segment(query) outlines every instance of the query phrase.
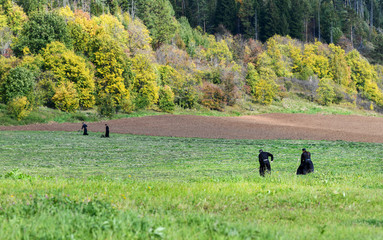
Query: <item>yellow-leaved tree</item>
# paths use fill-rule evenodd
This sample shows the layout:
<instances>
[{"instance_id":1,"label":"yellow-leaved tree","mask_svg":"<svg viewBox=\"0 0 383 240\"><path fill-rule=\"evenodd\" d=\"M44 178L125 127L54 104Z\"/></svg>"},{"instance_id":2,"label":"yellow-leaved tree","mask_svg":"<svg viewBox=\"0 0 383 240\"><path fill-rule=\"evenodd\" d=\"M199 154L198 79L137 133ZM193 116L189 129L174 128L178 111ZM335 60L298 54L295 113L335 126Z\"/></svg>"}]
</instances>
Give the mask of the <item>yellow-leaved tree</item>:
<instances>
[{"instance_id":1,"label":"yellow-leaved tree","mask_svg":"<svg viewBox=\"0 0 383 240\"><path fill-rule=\"evenodd\" d=\"M15 36L17 36L21 31L25 22L26 22L28 18L22 8L12 1L10 0L6 0L5 2L4 0L4 5L2 6L6 16L7 16L7 24L10 28Z\"/></svg>"},{"instance_id":2,"label":"yellow-leaved tree","mask_svg":"<svg viewBox=\"0 0 383 240\"><path fill-rule=\"evenodd\" d=\"M143 54L144 53L150 53L152 50L151 44L152 40L149 30L147 28L139 18L134 18L134 21L130 16L130 14L126 13L125 12L122 16L122 22L124 26L126 31L130 34L128 34L128 39L127 46L131 55L134 56L139 53Z\"/></svg>"},{"instance_id":3,"label":"yellow-leaved tree","mask_svg":"<svg viewBox=\"0 0 383 240\"><path fill-rule=\"evenodd\" d=\"M201 51L198 55L201 57L205 58L212 66L223 65L224 65L231 62L233 58L229 48L225 40L223 39L219 41L216 41L215 37L213 35L209 35L208 39L209 45L208 43L208 48L205 50L201 50Z\"/></svg>"},{"instance_id":4,"label":"yellow-leaved tree","mask_svg":"<svg viewBox=\"0 0 383 240\"><path fill-rule=\"evenodd\" d=\"M93 21L103 28L104 32L118 43L122 49L128 48L127 47L129 39L129 35L127 31L125 29L123 25L115 16L108 14L104 14L98 17L93 17Z\"/></svg>"},{"instance_id":5,"label":"yellow-leaved tree","mask_svg":"<svg viewBox=\"0 0 383 240\"><path fill-rule=\"evenodd\" d=\"M135 97L136 108L145 108L157 103L159 96L159 88L156 81L157 80L157 76L155 67L145 55L137 54L132 60L132 71L134 75L134 78L132 86L132 93Z\"/></svg>"},{"instance_id":6,"label":"yellow-leaved tree","mask_svg":"<svg viewBox=\"0 0 383 240\"><path fill-rule=\"evenodd\" d=\"M108 35L104 34L102 35L98 35L89 42L89 50L90 58L96 69L95 75L97 78L96 87L98 102L99 105L106 95L112 97L112 104L115 108L116 112L121 109L124 111L130 111L132 107L130 97L130 93L126 87L130 84L132 75L130 71L130 63L118 43Z\"/></svg>"},{"instance_id":7,"label":"yellow-leaved tree","mask_svg":"<svg viewBox=\"0 0 383 240\"><path fill-rule=\"evenodd\" d=\"M79 52L83 53L88 51L87 47L90 41L96 36L104 33L104 29L100 26L92 19L91 20L90 14L81 10L77 10L74 12L68 7L58 9L58 14L62 16L66 19L70 35L74 48L75 52Z\"/></svg>"},{"instance_id":8,"label":"yellow-leaved tree","mask_svg":"<svg viewBox=\"0 0 383 240\"><path fill-rule=\"evenodd\" d=\"M92 108L95 103L94 90L95 92L95 84L93 78L93 74L87 66L85 59L81 57L76 55L73 51L67 49L63 43L57 42L51 42L43 51L44 65L44 69L47 70L52 71L57 79L61 82L69 81L73 83L75 88L78 95L79 102L79 106L84 109Z\"/></svg>"},{"instance_id":9,"label":"yellow-leaved tree","mask_svg":"<svg viewBox=\"0 0 383 240\"><path fill-rule=\"evenodd\" d=\"M286 38L286 39L276 34L274 37L268 39L266 43L267 49L265 52L261 53L258 60L257 65L261 67L271 69L275 73L277 77L289 77L292 75L291 70L289 58L289 52L288 45L283 43L284 40L289 41L292 39Z\"/></svg>"},{"instance_id":10,"label":"yellow-leaved tree","mask_svg":"<svg viewBox=\"0 0 383 240\"><path fill-rule=\"evenodd\" d=\"M346 59L351 69L351 78L355 85L358 92L362 93L363 96L373 101L378 105L383 106L383 95L377 84L378 75L376 71L372 65L355 50L353 50L346 55Z\"/></svg>"},{"instance_id":11,"label":"yellow-leaved tree","mask_svg":"<svg viewBox=\"0 0 383 240\"><path fill-rule=\"evenodd\" d=\"M313 44L305 44L303 56L303 65L309 69L306 71L311 71L315 74L321 79L321 78L330 77L331 79L329 60L326 55L328 51L324 45L320 42L316 42Z\"/></svg>"},{"instance_id":12,"label":"yellow-leaved tree","mask_svg":"<svg viewBox=\"0 0 383 240\"><path fill-rule=\"evenodd\" d=\"M353 81L351 79L351 70L348 64L347 63L345 56L345 51L339 46L335 46L334 44L330 44L329 47L331 51L329 56L330 62L330 69L332 77L334 82L340 85L348 90L348 92L354 92L355 90L355 85Z\"/></svg>"},{"instance_id":13,"label":"yellow-leaved tree","mask_svg":"<svg viewBox=\"0 0 383 240\"><path fill-rule=\"evenodd\" d=\"M254 100L254 101L258 102L262 104L269 105L272 103L278 92L278 88L275 82L276 76L273 70L269 68L261 67L258 72L251 62L248 65L246 80L247 86L249 87L249 91Z\"/></svg>"},{"instance_id":14,"label":"yellow-leaved tree","mask_svg":"<svg viewBox=\"0 0 383 240\"><path fill-rule=\"evenodd\" d=\"M79 107L79 100L78 95L73 83L72 83L68 81L64 81L60 83L59 83L56 89L55 90L55 94L52 98L53 101L56 107L57 108L63 111L68 112L72 112L76 111Z\"/></svg>"},{"instance_id":15,"label":"yellow-leaved tree","mask_svg":"<svg viewBox=\"0 0 383 240\"><path fill-rule=\"evenodd\" d=\"M28 100L26 96L21 96L23 97L17 97L8 102L8 112L13 116L19 121L27 117L32 110L32 106L30 102Z\"/></svg>"}]
</instances>

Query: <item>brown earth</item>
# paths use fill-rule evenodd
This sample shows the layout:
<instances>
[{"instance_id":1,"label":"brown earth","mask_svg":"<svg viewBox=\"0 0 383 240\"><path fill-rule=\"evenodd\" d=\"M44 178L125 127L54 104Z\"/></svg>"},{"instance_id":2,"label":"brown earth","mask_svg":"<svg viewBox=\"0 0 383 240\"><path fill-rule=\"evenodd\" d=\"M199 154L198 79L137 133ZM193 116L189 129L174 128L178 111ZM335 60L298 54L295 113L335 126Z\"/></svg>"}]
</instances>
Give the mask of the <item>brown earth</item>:
<instances>
[{"instance_id":1,"label":"brown earth","mask_svg":"<svg viewBox=\"0 0 383 240\"><path fill-rule=\"evenodd\" d=\"M333 115L282 114L261 114L263 115L234 117L215 117L183 115L166 115L121 119L102 122L88 123L88 130L91 132L103 132L105 129L105 122L109 124L111 134L116 133L134 134L158 136L188 137L209 138L242 139L295 139L318 140L338 140L362 142L374 142L383 143L383 118L376 117ZM21 126L0 126L0 130L18 130L41 131L78 131L81 127L80 123L51 123L47 124L37 124Z\"/></svg>"}]
</instances>

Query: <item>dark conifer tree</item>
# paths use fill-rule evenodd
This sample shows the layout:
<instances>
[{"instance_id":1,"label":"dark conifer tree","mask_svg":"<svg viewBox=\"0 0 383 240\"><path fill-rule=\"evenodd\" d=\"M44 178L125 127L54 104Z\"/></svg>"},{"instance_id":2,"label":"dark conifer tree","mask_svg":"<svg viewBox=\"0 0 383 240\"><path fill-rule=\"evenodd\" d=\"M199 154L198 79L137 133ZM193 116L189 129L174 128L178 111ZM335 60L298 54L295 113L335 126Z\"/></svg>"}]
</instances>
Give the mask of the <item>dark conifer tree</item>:
<instances>
[{"instance_id":1,"label":"dark conifer tree","mask_svg":"<svg viewBox=\"0 0 383 240\"><path fill-rule=\"evenodd\" d=\"M237 14L235 0L218 0L216 9L215 14L215 25L216 27L220 25L221 24L227 29L233 33L235 31L236 27L236 18Z\"/></svg>"},{"instance_id":2,"label":"dark conifer tree","mask_svg":"<svg viewBox=\"0 0 383 240\"><path fill-rule=\"evenodd\" d=\"M280 21L279 11L276 5L274 0L268 0L265 5L264 12L263 10L261 25L262 25L261 40L264 41L278 33L278 25Z\"/></svg>"},{"instance_id":3,"label":"dark conifer tree","mask_svg":"<svg viewBox=\"0 0 383 240\"><path fill-rule=\"evenodd\" d=\"M305 9L303 9L304 5L302 0L291 0L290 16L289 27L290 25L289 31L290 29L289 34L292 38L296 38L302 40L303 40L304 24L304 13Z\"/></svg>"},{"instance_id":4,"label":"dark conifer tree","mask_svg":"<svg viewBox=\"0 0 383 240\"><path fill-rule=\"evenodd\" d=\"M277 31L276 33L281 35L284 36L289 34L289 25L290 15L289 11L290 7L290 0L273 0L276 1L276 5L278 8L279 21L277 24Z\"/></svg>"}]
</instances>

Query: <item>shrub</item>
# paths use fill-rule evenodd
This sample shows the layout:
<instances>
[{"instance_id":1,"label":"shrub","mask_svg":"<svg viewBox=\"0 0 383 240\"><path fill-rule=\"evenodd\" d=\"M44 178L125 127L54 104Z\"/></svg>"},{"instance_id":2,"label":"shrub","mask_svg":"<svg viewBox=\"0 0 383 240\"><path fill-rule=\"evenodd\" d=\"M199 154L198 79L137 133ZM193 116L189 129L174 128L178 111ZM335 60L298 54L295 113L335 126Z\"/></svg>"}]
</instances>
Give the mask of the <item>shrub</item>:
<instances>
[{"instance_id":1,"label":"shrub","mask_svg":"<svg viewBox=\"0 0 383 240\"><path fill-rule=\"evenodd\" d=\"M13 179L29 179L32 177L29 175L24 173L17 168L13 169L11 171L6 173L4 177L6 178Z\"/></svg>"},{"instance_id":2,"label":"shrub","mask_svg":"<svg viewBox=\"0 0 383 240\"><path fill-rule=\"evenodd\" d=\"M334 89L331 85L331 81L333 81L329 78L324 78L320 80L317 91L317 101L321 104L326 106L331 104L334 100L336 96L335 93Z\"/></svg>"},{"instance_id":3,"label":"shrub","mask_svg":"<svg viewBox=\"0 0 383 240\"><path fill-rule=\"evenodd\" d=\"M13 116L19 121L23 119L28 116L32 109L32 107L30 103L27 98L28 97L22 96L24 97L17 97L8 102L8 110L9 114Z\"/></svg>"},{"instance_id":4,"label":"shrub","mask_svg":"<svg viewBox=\"0 0 383 240\"><path fill-rule=\"evenodd\" d=\"M203 105L213 110L224 111L224 107L225 97L224 92L217 86L213 84L209 83L205 83L202 90L203 94L203 98L201 102L202 104Z\"/></svg>"},{"instance_id":5,"label":"shrub","mask_svg":"<svg viewBox=\"0 0 383 240\"><path fill-rule=\"evenodd\" d=\"M22 96L31 96L33 88L34 82L34 74L29 70L23 67L17 67L10 70L8 75L3 83L2 92L3 90L3 100L6 104L14 98Z\"/></svg>"},{"instance_id":6,"label":"shrub","mask_svg":"<svg viewBox=\"0 0 383 240\"><path fill-rule=\"evenodd\" d=\"M186 84L185 84L183 88L178 91L178 93L175 98L175 103L184 108L188 108L191 109L195 107L197 105L199 98L197 90L192 85Z\"/></svg>"},{"instance_id":7,"label":"shrub","mask_svg":"<svg viewBox=\"0 0 383 240\"><path fill-rule=\"evenodd\" d=\"M163 86L165 87L161 87L159 91L159 103L158 101L159 108L163 111L167 112L171 112L173 111L175 106L174 101L174 94L169 86Z\"/></svg>"},{"instance_id":8,"label":"shrub","mask_svg":"<svg viewBox=\"0 0 383 240\"><path fill-rule=\"evenodd\" d=\"M99 99L99 103L96 105L98 105L97 110L100 116L112 117L115 114L116 110L116 104L113 98L110 94L103 94Z\"/></svg>"},{"instance_id":9,"label":"shrub","mask_svg":"<svg viewBox=\"0 0 383 240\"><path fill-rule=\"evenodd\" d=\"M36 91L37 104L40 105L46 106L50 108L55 108L55 105L52 99L55 94L56 88L56 82L58 81L55 75L50 71L46 71L41 74L38 78L39 79L36 88L35 93Z\"/></svg>"},{"instance_id":10,"label":"shrub","mask_svg":"<svg viewBox=\"0 0 383 240\"><path fill-rule=\"evenodd\" d=\"M262 78L256 83L255 88L255 93L253 96L255 100L256 101L262 104L269 105L273 102L273 100L275 97L278 89L277 88L275 84L271 83L265 79L263 78Z\"/></svg>"},{"instance_id":11,"label":"shrub","mask_svg":"<svg viewBox=\"0 0 383 240\"><path fill-rule=\"evenodd\" d=\"M232 71L228 72L226 70L223 75L223 81L222 83L223 87L223 91L225 98L225 103L230 106L233 106L236 102L237 98L239 98L238 89L235 83L235 77L233 72Z\"/></svg>"},{"instance_id":12,"label":"shrub","mask_svg":"<svg viewBox=\"0 0 383 240\"><path fill-rule=\"evenodd\" d=\"M69 82L61 82L56 89L55 95L51 98L55 104L56 108L66 112L73 112L79 108L79 100L78 95L73 83Z\"/></svg>"},{"instance_id":13,"label":"shrub","mask_svg":"<svg viewBox=\"0 0 383 240\"><path fill-rule=\"evenodd\" d=\"M273 100L276 96L278 92L278 88L274 81L275 77L276 79L274 72L269 68L261 67L258 74L253 65L254 64L248 64L248 72L246 78L246 83L249 88L249 91L255 101L263 104L267 105L271 104Z\"/></svg>"}]
</instances>

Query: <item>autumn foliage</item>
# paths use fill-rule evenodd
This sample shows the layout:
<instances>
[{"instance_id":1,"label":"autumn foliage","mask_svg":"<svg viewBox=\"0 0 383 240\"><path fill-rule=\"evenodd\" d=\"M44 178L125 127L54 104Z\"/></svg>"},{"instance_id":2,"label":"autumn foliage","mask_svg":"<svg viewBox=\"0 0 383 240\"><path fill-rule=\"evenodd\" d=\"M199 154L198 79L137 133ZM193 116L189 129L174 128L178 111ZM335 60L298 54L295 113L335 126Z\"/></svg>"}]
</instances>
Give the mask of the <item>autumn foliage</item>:
<instances>
[{"instance_id":1,"label":"autumn foliage","mask_svg":"<svg viewBox=\"0 0 383 240\"><path fill-rule=\"evenodd\" d=\"M28 15L15 3L7 0L0 10L0 102L9 105L13 115L19 119L25 117L32 107L45 106L71 112L87 109L96 109L101 115L110 116L119 112L128 112L150 108L172 113L177 106L184 108L206 108L223 112L227 106L234 106L239 102L249 101L253 104L270 105L294 93L323 105L337 104L346 101L355 104L357 99L370 101L371 105L383 107L382 78L383 66L373 65L356 50L346 50L340 46L316 41L304 43L298 40L276 35L263 42L232 35L223 28L215 35L208 34L200 27L192 28L186 18L175 19L171 5L163 0L151 4L139 0L142 12L137 15L116 8L112 11L92 16L86 11L67 6L49 11L31 11Z\"/></svg>"}]
</instances>

